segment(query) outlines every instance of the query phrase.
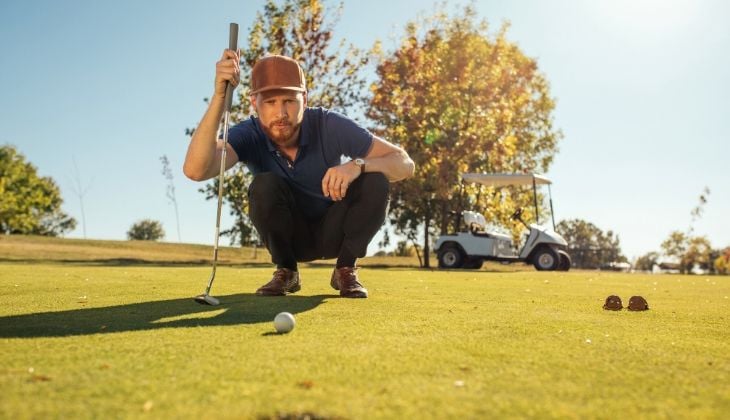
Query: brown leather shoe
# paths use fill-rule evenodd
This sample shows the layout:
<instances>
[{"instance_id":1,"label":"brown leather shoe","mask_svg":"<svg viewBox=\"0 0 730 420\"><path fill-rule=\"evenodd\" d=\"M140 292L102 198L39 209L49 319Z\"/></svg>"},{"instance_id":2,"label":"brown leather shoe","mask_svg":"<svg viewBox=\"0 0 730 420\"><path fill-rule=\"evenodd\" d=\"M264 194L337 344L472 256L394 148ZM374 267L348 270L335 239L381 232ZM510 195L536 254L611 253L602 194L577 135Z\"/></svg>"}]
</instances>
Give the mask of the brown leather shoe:
<instances>
[{"instance_id":1,"label":"brown leather shoe","mask_svg":"<svg viewBox=\"0 0 730 420\"><path fill-rule=\"evenodd\" d=\"M348 298L368 298L368 292L359 281L357 273L358 267L342 267L340 268L335 268L331 278L331 286L336 290L340 290L340 296Z\"/></svg>"},{"instance_id":2,"label":"brown leather shoe","mask_svg":"<svg viewBox=\"0 0 730 420\"><path fill-rule=\"evenodd\" d=\"M266 296L284 296L288 294L297 292L301 289L301 285L298 272L283 268L278 268L273 274L272 280L259 288L256 292L257 295Z\"/></svg>"}]
</instances>

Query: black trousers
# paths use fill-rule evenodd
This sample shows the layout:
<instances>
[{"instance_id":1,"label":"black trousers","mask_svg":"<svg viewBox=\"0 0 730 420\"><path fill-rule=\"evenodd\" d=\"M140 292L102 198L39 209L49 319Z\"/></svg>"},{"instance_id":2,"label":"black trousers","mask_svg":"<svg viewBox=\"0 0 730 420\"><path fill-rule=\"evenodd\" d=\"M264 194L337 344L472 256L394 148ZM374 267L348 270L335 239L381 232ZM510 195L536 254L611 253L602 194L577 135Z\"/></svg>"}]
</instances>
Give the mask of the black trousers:
<instances>
[{"instance_id":1,"label":"black trousers","mask_svg":"<svg viewBox=\"0 0 730 420\"><path fill-rule=\"evenodd\" d=\"M339 256L342 247L346 247L351 255L359 258L365 256L368 245L384 222L388 203L389 183L386 177L380 173L367 173L360 176L350 185L344 199L331 205L324 216L318 220L307 220L299 209L291 188L284 179L272 173L261 173L255 176L249 188L249 215L260 236L271 255L273 263L280 267L292 268L296 266L296 262L335 258Z\"/></svg>"}]
</instances>

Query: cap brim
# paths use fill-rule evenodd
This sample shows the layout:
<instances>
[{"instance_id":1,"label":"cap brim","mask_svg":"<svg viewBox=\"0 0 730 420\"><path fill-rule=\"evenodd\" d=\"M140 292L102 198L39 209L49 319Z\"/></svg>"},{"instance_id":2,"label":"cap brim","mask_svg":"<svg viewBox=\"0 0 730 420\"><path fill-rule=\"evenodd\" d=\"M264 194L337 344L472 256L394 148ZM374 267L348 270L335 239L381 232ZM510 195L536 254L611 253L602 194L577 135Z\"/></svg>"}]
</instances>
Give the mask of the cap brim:
<instances>
[{"instance_id":1,"label":"cap brim","mask_svg":"<svg viewBox=\"0 0 730 420\"><path fill-rule=\"evenodd\" d=\"M287 90L299 92L306 92L306 89L302 88L303 87L283 86L266 86L268 87L261 88L250 92L250 95L256 95L256 94L268 91L275 90Z\"/></svg>"}]
</instances>

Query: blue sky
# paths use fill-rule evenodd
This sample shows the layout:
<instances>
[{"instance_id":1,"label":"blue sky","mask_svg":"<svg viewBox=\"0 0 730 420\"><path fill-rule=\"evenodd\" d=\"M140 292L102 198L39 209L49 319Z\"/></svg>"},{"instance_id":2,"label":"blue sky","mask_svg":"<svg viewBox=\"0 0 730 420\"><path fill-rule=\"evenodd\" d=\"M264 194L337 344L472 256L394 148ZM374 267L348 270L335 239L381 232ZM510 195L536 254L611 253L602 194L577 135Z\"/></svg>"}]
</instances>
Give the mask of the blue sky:
<instances>
[{"instance_id":1,"label":"blue sky","mask_svg":"<svg viewBox=\"0 0 730 420\"><path fill-rule=\"evenodd\" d=\"M496 29L504 19L512 22L508 37L538 62L551 84L551 94L558 99L554 122L566 134L550 172L557 219L582 218L619 235L624 252L631 258L656 249L672 230L686 230L690 222L690 212L705 185L712 191L703 218L694 225L697 233L707 235L715 247L730 246L730 177L727 165L730 148L730 30L730 3L720 0L482 1L474 2L478 11ZM174 210L167 200L159 156L167 155L173 166L183 242L212 244L216 205L196 191L201 185L184 178L181 169L188 141L184 129L196 125L206 107L202 100L212 92L214 64L227 42L228 22L241 24L241 45L263 1L31 1L7 0L0 3L0 144L14 144L43 174L57 180L65 200L64 210L80 220L78 228L68 237L82 237L80 203L73 191L74 159L83 183L90 186L84 200L88 238L123 239L130 224L144 217L162 221L169 241L177 241ZM346 2L336 34L364 49L380 38L388 51L396 45L406 22L434 8L432 2L378 1Z\"/></svg>"}]
</instances>

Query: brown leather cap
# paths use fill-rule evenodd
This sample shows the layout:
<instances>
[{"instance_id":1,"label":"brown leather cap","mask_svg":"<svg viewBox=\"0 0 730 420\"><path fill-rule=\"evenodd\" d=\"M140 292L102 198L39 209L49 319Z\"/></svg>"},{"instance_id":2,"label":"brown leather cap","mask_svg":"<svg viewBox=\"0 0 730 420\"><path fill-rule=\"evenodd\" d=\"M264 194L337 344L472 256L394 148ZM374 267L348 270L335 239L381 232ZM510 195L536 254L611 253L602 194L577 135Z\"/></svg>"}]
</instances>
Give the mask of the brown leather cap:
<instances>
[{"instance_id":1,"label":"brown leather cap","mask_svg":"<svg viewBox=\"0 0 730 420\"><path fill-rule=\"evenodd\" d=\"M629 301L628 310L633 311L641 311L648 310L649 308L647 301L641 296L632 296Z\"/></svg>"},{"instance_id":2,"label":"brown leather cap","mask_svg":"<svg viewBox=\"0 0 730 420\"><path fill-rule=\"evenodd\" d=\"M291 90L299 92L306 92L306 84L303 71L297 62L291 58L279 55L272 55L263 58L256 62L252 70L251 81L251 96L266 91L278 89Z\"/></svg>"},{"instance_id":3,"label":"brown leather cap","mask_svg":"<svg viewBox=\"0 0 730 420\"><path fill-rule=\"evenodd\" d=\"M603 306L603 309L607 310L618 311L622 309L623 307L622 302L620 297L615 295L612 295L607 297Z\"/></svg>"}]
</instances>

